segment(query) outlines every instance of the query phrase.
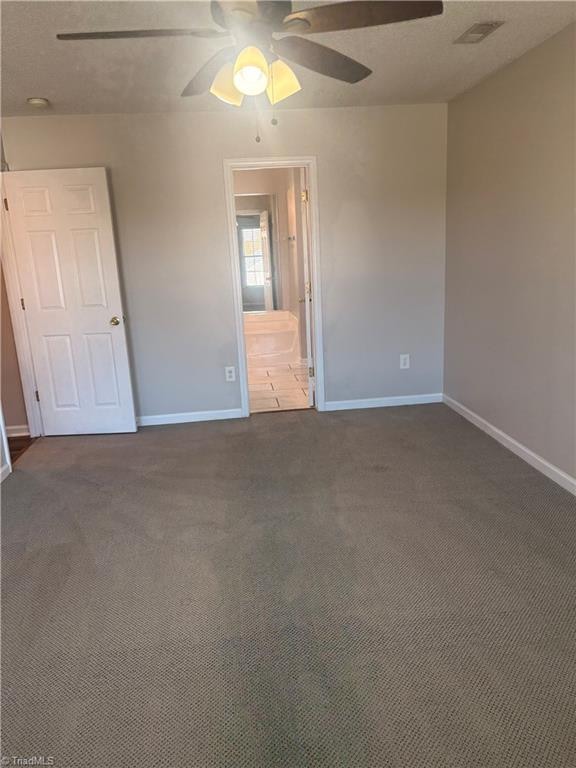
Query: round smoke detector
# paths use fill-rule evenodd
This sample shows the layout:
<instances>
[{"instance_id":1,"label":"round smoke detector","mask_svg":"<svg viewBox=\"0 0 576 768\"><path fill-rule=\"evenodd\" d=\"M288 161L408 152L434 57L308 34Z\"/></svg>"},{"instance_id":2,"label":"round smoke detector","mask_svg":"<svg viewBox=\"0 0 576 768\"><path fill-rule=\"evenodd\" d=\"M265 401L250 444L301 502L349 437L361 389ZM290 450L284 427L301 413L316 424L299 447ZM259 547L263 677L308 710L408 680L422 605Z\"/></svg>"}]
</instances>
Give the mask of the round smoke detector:
<instances>
[{"instance_id":1,"label":"round smoke detector","mask_svg":"<svg viewBox=\"0 0 576 768\"><path fill-rule=\"evenodd\" d=\"M32 106L36 108L47 108L50 103L48 99L41 97L31 97L27 99L27 103Z\"/></svg>"}]
</instances>

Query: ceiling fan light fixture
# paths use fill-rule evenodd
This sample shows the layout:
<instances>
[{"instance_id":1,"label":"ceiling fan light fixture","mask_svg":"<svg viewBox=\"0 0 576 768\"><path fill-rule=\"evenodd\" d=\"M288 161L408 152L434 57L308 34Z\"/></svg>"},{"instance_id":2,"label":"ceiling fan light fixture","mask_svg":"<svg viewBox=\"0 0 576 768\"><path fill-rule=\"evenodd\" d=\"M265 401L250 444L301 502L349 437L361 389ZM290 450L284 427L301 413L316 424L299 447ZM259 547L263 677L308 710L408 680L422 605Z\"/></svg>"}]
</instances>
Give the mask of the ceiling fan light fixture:
<instances>
[{"instance_id":1,"label":"ceiling fan light fixture","mask_svg":"<svg viewBox=\"0 0 576 768\"><path fill-rule=\"evenodd\" d=\"M273 105L285 99L301 90L301 86L299 81L294 72L288 64L282 60L277 59L270 65L269 72L269 79L266 91L269 101Z\"/></svg>"},{"instance_id":2,"label":"ceiling fan light fixture","mask_svg":"<svg viewBox=\"0 0 576 768\"><path fill-rule=\"evenodd\" d=\"M219 99L224 102L236 106L241 106L245 96L237 90L235 86L233 77L234 73L234 68L232 63L226 63L221 68L215 77L210 88L210 92Z\"/></svg>"},{"instance_id":3,"label":"ceiling fan light fixture","mask_svg":"<svg viewBox=\"0 0 576 768\"><path fill-rule=\"evenodd\" d=\"M258 95L262 93L266 90L269 78L268 63L263 53L256 46L250 46L243 49L238 56L233 68L233 83L236 89L242 94L252 96Z\"/></svg>"}]
</instances>

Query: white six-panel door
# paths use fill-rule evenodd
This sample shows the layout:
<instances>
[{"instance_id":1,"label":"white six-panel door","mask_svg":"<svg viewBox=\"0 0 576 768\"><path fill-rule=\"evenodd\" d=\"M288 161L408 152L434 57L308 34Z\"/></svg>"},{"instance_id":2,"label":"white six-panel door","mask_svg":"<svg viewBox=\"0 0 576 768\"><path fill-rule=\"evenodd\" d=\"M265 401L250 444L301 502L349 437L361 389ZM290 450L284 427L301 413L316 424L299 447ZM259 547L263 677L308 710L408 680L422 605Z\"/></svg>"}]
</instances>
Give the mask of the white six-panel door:
<instances>
[{"instance_id":1,"label":"white six-panel door","mask_svg":"<svg viewBox=\"0 0 576 768\"><path fill-rule=\"evenodd\" d=\"M106 175L104 168L16 171L3 174L37 383L45 435L122 432L135 432L136 427L123 313Z\"/></svg>"}]
</instances>

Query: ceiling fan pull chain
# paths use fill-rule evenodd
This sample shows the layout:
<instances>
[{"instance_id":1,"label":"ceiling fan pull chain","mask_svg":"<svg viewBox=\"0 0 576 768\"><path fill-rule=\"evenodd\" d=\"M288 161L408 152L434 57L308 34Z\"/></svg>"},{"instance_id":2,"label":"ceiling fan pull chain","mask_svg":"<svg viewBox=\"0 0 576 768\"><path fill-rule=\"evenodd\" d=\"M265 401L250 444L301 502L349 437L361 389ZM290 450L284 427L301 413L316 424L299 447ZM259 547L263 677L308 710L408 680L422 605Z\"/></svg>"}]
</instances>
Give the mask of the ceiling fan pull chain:
<instances>
[{"instance_id":1,"label":"ceiling fan pull chain","mask_svg":"<svg viewBox=\"0 0 576 768\"><path fill-rule=\"evenodd\" d=\"M260 143L261 142L261 138L260 134L259 125L258 113L256 109L256 104L254 101L254 110L256 129L256 134L255 139L256 143Z\"/></svg>"},{"instance_id":2,"label":"ceiling fan pull chain","mask_svg":"<svg viewBox=\"0 0 576 768\"><path fill-rule=\"evenodd\" d=\"M274 75L274 68L270 66L270 91L272 106L272 111L271 126L278 126L278 120L276 116L275 110L276 96L275 92Z\"/></svg>"}]
</instances>

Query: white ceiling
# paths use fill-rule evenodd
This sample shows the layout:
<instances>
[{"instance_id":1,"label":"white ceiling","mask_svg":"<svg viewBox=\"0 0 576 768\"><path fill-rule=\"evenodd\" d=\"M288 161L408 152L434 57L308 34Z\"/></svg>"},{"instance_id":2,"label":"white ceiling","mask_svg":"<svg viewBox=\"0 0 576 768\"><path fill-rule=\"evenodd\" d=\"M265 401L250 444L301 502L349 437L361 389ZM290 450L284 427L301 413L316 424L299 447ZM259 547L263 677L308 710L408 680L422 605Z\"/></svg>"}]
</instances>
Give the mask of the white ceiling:
<instances>
[{"instance_id":1,"label":"white ceiling","mask_svg":"<svg viewBox=\"0 0 576 768\"><path fill-rule=\"evenodd\" d=\"M227 44L227 40L183 38L65 42L56 40L56 32L192 26L214 26L207 3L161 0L108 2L104 0L65 2L15 0L2 2L2 107L4 115L38 113L25 103L28 96L48 97L54 113L95 113L184 111L234 108L225 106L209 94L185 99L178 95L201 64L218 49ZM374 71L368 79L353 86L295 67L304 89L283 104L287 108L349 106L448 101L575 20L576 2L531 1L491 2L448 0L443 16L394 25L309 36L361 61ZM474 23L489 20L505 21L504 25L479 45L453 45L453 41ZM294 9L305 4L294 2Z\"/></svg>"}]
</instances>

